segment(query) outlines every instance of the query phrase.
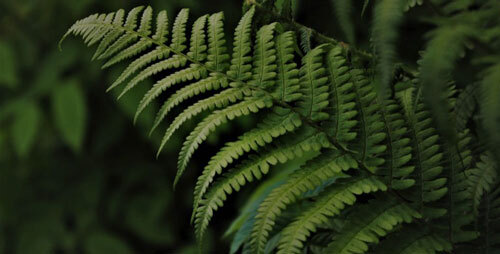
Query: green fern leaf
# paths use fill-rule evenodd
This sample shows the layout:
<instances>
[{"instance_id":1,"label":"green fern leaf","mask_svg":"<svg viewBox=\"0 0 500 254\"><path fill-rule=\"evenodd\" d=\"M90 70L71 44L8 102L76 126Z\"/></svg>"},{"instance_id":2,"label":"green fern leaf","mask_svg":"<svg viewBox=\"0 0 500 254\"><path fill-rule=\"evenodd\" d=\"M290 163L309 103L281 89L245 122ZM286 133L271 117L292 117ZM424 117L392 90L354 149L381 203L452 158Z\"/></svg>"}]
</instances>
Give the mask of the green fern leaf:
<instances>
[{"instance_id":1,"label":"green fern leaf","mask_svg":"<svg viewBox=\"0 0 500 254\"><path fill-rule=\"evenodd\" d=\"M109 28L105 27L100 27L100 28L93 30L93 31L84 42L86 45L91 46L98 42L110 31ZM111 13L106 15L104 14L100 15L98 19L107 24L111 24L115 18L115 13ZM116 14L117 15L121 15L122 19L124 13L122 9L121 12L119 10ZM120 16L117 17L120 19Z\"/></svg>"},{"instance_id":2,"label":"green fern leaf","mask_svg":"<svg viewBox=\"0 0 500 254\"><path fill-rule=\"evenodd\" d=\"M208 39L209 43L208 50L209 53L208 58L207 67L220 72L224 72L228 66L229 55L226 53L226 49L224 36L223 23L223 13L218 13L210 16L209 20L208 35Z\"/></svg>"},{"instance_id":3,"label":"green fern leaf","mask_svg":"<svg viewBox=\"0 0 500 254\"><path fill-rule=\"evenodd\" d=\"M310 28L306 28L304 27L300 29L300 45L303 51L303 52L307 53L312 50L313 47L311 41L312 34L312 30Z\"/></svg>"},{"instance_id":4,"label":"green fern leaf","mask_svg":"<svg viewBox=\"0 0 500 254\"><path fill-rule=\"evenodd\" d=\"M410 144L410 139L406 136L408 129L406 126L402 112L402 108L393 100L387 100L384 107L380 111L384 122L387 139L387 148L386 152L385 163L381 172L387 176L387 181L389 188L400 190L409 188L415 184L415 180L410 178L410 174L414 171L415 167L410 164L412 156L412 148Z\"/></svg>"},{"instance_id":5,"label":"green fern leaf","mask_svg":"<svg viewBox=\"0 0 500 254\"><path fill-rule=\"evenodd\" d=\"M264 108L268 108L272 106L272 101L268 98L259 98L251 97L243 101L220 110L215 111L198 124L186 139L179 154L178 165L178 171L174 183L174 187L186 168L188 163L190 160L192 155L202 142L207 138L211 131L215 130L216 127L228 121L240 116L247 115L251 113L255 113Z\"/></svg>"},{"instance_id":6,"label":"green fern leaf","mask_svg":"<svg viewBox=\"0 0 500 254\"><path fill-rule=\"evenodd\" d=\"M168 57L170 52L169 50L161 47L157 47L157 48L153 50L148 53L143 55L135 60L131 63L127 67L114 82L106 91L108 92L121 84L131 76L138 71L152 62L158 59L159 60L163 58ZM135 86L135 84L129 84L127 89L124 89L122 93L123 94ZM136 83L137 84L140 80L137 80ZM146 77L142 78L145 79Z\"/></svg>"},{"instance_id":7,"label":"green fern leaf","mask_svg":"<svg viewBox=\"0 0 500 254\"><path fill-rule=\"evenodd\" d=\"M151 132L155 130L171 110L176 106L188 99L200 94L204 93L208 91L217 90L222 88L226 88L228 85L225 78L218 75L211 75L210 77L203 79L199 81L186 86L178 90L172 95L167 99L159 111L155 119Z\"/></svg>"},{"instance_id":8,"label":"green fern leaf","mask_svg":"<svg viewBox=\"0 0 500 254\"><path fill-rule=\"evenodd\" d=\"M468 123L472 118L473 114L476 109L478 105L479 97L479 86L476 84L472 84L467 86L466 86L464 90L459 94L456 100L454 111L456 118L456 124L457 130L461 131L465 130Z\"/></svg>"},{"instance_id":9,"label":"green fern leaf","mask_svg":"<svg viewBox=\"0 0 500 254\"><path fill-rule=\"evenodd\" d=\"M176 72L162 79L153 85L153 86L144 96L141 100L138 107L134 117L134 124L138 117L147 106L164 91L174 85L184 82L194 80L199 80L207 75L207 70L203 67L197 64L191 64L191 67Z\"/></svg>"},{"instance_id":10,"label":"green fern leaf","mask_svg":"<svg viewBox=\"0 0 500 254\"><path fill-rule=\"evenodd\" d=\"M187 39L186 36L185 32L186 28L186 24L189 16L189 9L182 9L177 15L173 25L172 32L172 40L170 46L174 52L183 52L186 47L185 43Z\"/></svg>"},{"instance_id":11,"label":"green fern leaf","mask_svg":"<svg viewBox=\"0 0 500 254\"><path fill-rule=\"evenodd\" d=\"M473 209L473 204L471 207L471 202L473 198L469 189L470 178L467 174L466 170L470 168L472 161L472 152L467 148L471 139L468 130L458 134L457 144L453 147L449 145L445 145L447 157L450 158L447 169L448 173L448 214L447 227L448 241L454 244L465 242L468 242L478 237L477 231L470 229L474 221L474 216L471 212Z\"/></svg>"},{"instance_id":12,"label":"green fern leaf","mask_svg":"<svg viewBox=\"0 0 500 254\"><path fill-rule=\"evenodd\" d=\"M467 171L468 188L467 188L473 200L473 210L476 215L479 211L479 208L484 195L492 190L494 184L497 178L497 172L495 167L495 163L489 155L483 154L485 155L481 155L481 161L477 162L476 167L471 169Z\"/></svg>"},{"instance_id":13,"label":"green fern leaf","mask_svg":"<svg viewBox=\"0 0 500 254\"><path fill-rule=\"evenodd\" d=\"M424 1L422 0L406 0L405 6L404 9L406 11L411 10L409 9L416 7L414 6L422 5Z\"/></svg>"},{"instance_id":14,"label":"green fern leaf","mask_svg":"<svg viewBox=\"0 0 500 254\"><path fill-rule=\"evenodd\" d=\"M186 34L189 12L186 8L178 14L169 32L167 12L159 12L153 25L154 16L151 7L138 7L129 12L124 22L125 11L92 15L76 22L67 33L81 36L87 45L98 45L95 57L104 61L104 68L131 58L130 63L108 90L125 84L119 98L148 78L163 75L143 96L136 111L135 120L148 105L162 97L162 106L158 112L151 131L155 130L178 106L181 110L166 129L157 154L185 122L204 112L206 117L197 119L196 126L186 138L179 154L176 185L199 146L222 124L240 116L258 112L264 119L255 127L241 134L238 139L224 144L210 160L198 179L194 191L193 220L197 240L201 241L216 210L222 207L230 194L267 175L277 163L301 162L272 177L280 182L267 188L268 192L252 200L253 208L230 230L239 232L233 252L243 247L243 253L310 253L364 253L372 248L379 253L378 240L391 253L433 253L460 249L463 242L486 243L484 250L493 250L497 247L494 221L498 219L499 190L494 163L495 150L488 154L466 128L472 125L469 98L461 98L455 103L455 88L449 85L447 74L463 49L477 22L444 22L445 18L436 19L437 25L458 30L444 35L434 34L422 62L422 72L418 81L413 73L401 68L402 75L393 77L395 30L402 19L402 9L410 0L398 2L383 0L375 5L376 18L373 33L380 77L370 76L372 68L354 70L353 65L361 62L350 45L335 42L314 47L312 43L330 41L327 37L299 24L295 27L306 55L299 51L294 31L286 31L288 22L267 24L253 31L254 16L264 6L277 6L288 15L292 1L248 1L252 6L241 18L235 31L232 52L227 50L223 13L202 16L190 25L191 35ZM437 95L448 103L440 109L445 117L457 119L459 131L452 143L445 135L437 135L441 124L431 118L438 115L428 106L438 101L430 98L425 86L436 73L441 73ZM494 67L484 73L481 117L489 117L482 122L496 141L494 131L497 125L494 97L498 90L494 84L498 78ZM449 42L450 36L458 40L444 59L430 63L443 42ZM470 147L478 147L481 153L489 155L472 168L474 155ZM399 80L389 94L376 85L389 86L393 80ZM354 40L353 31L347 23L341 25L348 37ZM416 226L404 224L419 218L418 226L426 226L414 233ZM369 205L355 204L357 195L365 194L362 202ZM349 10L338 16L348 21ZM428 71L432 64L438 65L433 73ZM348 6L347 0L335 5Z\"/></svg>"},{"instance_id":15,"label":"green fern leaf","mask_svg":"<svg viewBox=\"0 0 500 254\"><path fill-rule=\"evenodd\" d=\"M317 226L326 222L328 218L338 214L348 205L353 205L356 201L356 195L380 191L384 191L388 188L381 182L373 177L363 178L349 179L345 182L334 183L331 187L323 192L318 198L311 208L305 210L291 223L281 232L283 236L281 237L278 254L291 253L299 253L303 246L303 243L312 232L316 231ZM334 247L328 250L329 253L348 253ZM373 211L373 209L368 210L362 209L362 211ZM345 234L350 236L352 234Z\"/></svg>"},{"instance_id":16,"label":"green fern leaf","mask_svg":"<svg viewBox=\"0 0 500 254\"><path fill-rule=\"evenodd\" d=\"M351 17L352 15L352 2L349 0L332 0L333 7L340 27L342 31L346 37L348 43L355 44L355 33L353 21Z\"/></svg>"},{"instance_id":17,"label":"green fern leaf","mask_svg":"<svg viewBox=\"0 0 500 254\"><path fill-rule=\"evenodd\" d=\"M324 110L328 104L328 78L326 75L326 71L322 63L326 45L322 45L312 50L302 58L302 66L300 69L300 90L302 94L301 100L299 100L298 105L302 114L307 117L312 119L314 121L318 121L327 119L329 115Z\"/></svg>"},{"instance_id":18,"label":"green fern leaf","mask_svg":"<svg viewBox=\"0 0 500 254\"><path fill-rule=\"evenodd\" d=\"M102 68L106 68L124 60L125 59L129 58L138 54L149 48L154 43L150 40L144 39L140 39L139 41L131 45L125 49L121 51L115 55L104 64ZM149 5L143 13L140 24L140 26L137 32L142 34L147 37L151 32L152 9ZM103 58L107 58L105 55Z\"/></svg>"},{"instance_id":19,"label":"green fern leaf","mask_svg":"<svg viewBox=\"0 0 500 254\"><path fill-rule=\"evenodd\" d=\"M168 27L168 17L167 12L164 10L158 14L156 22L156 31L152 38L154 40L158 41L159 43L163 43L167 41L167 36L169 32Z\"/></svg>"},{"instance_id":20,"label":"green fern leaf","mask_svg":"<svg viewBox=\"0 0 500 254\"><path fill-rule=\"evenodd\" d=\"M125 22L124 27L124 33L105 50L102 54L96 58L100 60L108 58L114 55L124 49L130 43L137 39L138 35L135 30L137 26L137 20L140 13L145 7L141 6L135 8L130 11Z\"/></svg>"},{"instance_id":21,"label":"green fern leaf","mask_svg":"<svg viewBox=\"0 0 500 254\"><path fill-rule=\"evenodd\" d=\"M480 249L485 253L494 253L500 251L500 238L498 221L500 217L500 185L497 178L497 180L494 187L487 193L485 193L484 197L481 203L480 216L478 219L478 224L481 236L480 240L477 246L481 246Z\"/></svg>"},{"instance_id":22,"label":"green fern leaf","mask_svg":"<svg viewBox=\"0 0 500 254\"><path fill-rule=\"evenodd\" d=\"M259 179L270 171L270 167L279 163L283 163L294 158L303 156L306 151L318 151L322 148L327 148L331 146L325 134L323 133L317 133L313 130L305 129L302 135L297 136L294 140L284 145L280 145L266 153L259 156L250 156L250 158L226 174L224 178L215 183L208 191L204 199L200 201L200 207L197 209L195 219L195 229L198 242L202 239L209 222L213 215L213 212L223 205L223 202L227 199L227 195L231 194L233 190L237 191L248 182L252 182L255 179Z\"/></svg>"},{"instance_id":23,"label":"green fern leaf","mask_svg":"<svg viewBox=\"0 0 500 254\"><path fill-rule=\"evenodd\" d=\"M419 212L425 217L434 218L443 216L446 211L445 209L425 206L425 203L433 202L440 199L445 196L448 190L446 186L447 179L442 176L443 168L442 164L443 154L438 143L439 138L435 129L431 126L432 120L431 116L421 101L417 101L414 106L413 91L413 87L402 91L399 97L401 101L409 127L410 137L413 149L412 164L415 165L414 176L416 183L411 194L412 198L419 204Z\"/></svg>"},{"instance_id":24,"label":"green fern leaf","mask_svg":"<svg viewBox=\"0 0 500 254\"><path fill-rule=\"evenodd\" d=\"M327 127L331 130L331 135L337 142L343 146L347 146L347 143L355 138L357 134L353 129L357 123L356 118L357 112L355 109L355 95L353 89L353 83L349 82L351 77L349 70L346 64L347 60L342 56L343 52L342 47L334 47L328 53L326 61L328 69L330 83L329 86L329 103L326 111L330 113L330 117L327 121Z\"/></svg>"},{"instance_id":25,"label":"green fern leaf","mask_svg":"<svg viewBox=\"0 0 500 254\"><path fill-rule=\"evenodd\" d=\"M199 205L199 202L205 193L209 185L213 180L216 174L221 174L223 169L228 167L231 163L239 158L245 153L252 151L256 151L260 148L270 143L276 138L285 134L293 131L302 125L302 122L297 114L292 112L288 109L276 108L268 117L264 119L262 123L252 130L244 134L236 141L227 143L217 154L212 157L200 176L197 182L194 193L193 215L192 219L194 219L194 211L196 211Z\"/></svg>"},{"instance_id":26,"label":"green fern leaf","mask_svg":"<svg viewBox=\"0 0 500 254\"><path fill-rule=\"evenodd\" d=\"M123 96L142 81L162 71L167 70L174 68L178 68L186 65L187 61L186 59L177 55L171 57L151 65L144 69L133 78L126 86L122 91L118 97L119 100ZM167 55L164 57L168 57L168 52Z\"/></svg>"},{"instance_id":27,"label":"green fern leaf","mask_svg":"<svg viewBox=\"0 0 500 254\"><path fill-rule=\"evenodd\" d=\"M404 227L402 230L390 235L378 245L374 253L379 254L413 254L417 253L434 254L445 252L450 252L452 248L450 243L441 237L435 234L429 233L419 227Z\"/></svg>"},{"instance_id":28,"label":"green fern leaf","mask_svg":"<svg viewBox=\"0 0 500 254\"><path fill-rule=\"evenodd\" d=\"M387 137L383 130L384 123L380 113L380 106L377 102L377 96L372 87L369 80L365 78L361 70L351 70L351 79L353 83L356 104L358 113L359 131L357 136L358 141L354 146L359 153L358 158L370 172L376 172L378 166L382 165L385 162L381 155L386 150L386 146L381 143Z\"/></svg>"},{"instance_id":29,"label":"green fern leaf","mask_svg":"<svg viewBox=\"0 0 500 254\"><path fill-rule=\"evenodd\" d=\"M237 89L231 88L233 89L227 89L211 97L201 100L190 106L175 118L173 122L169 126L164 135L162 141L158 150L157 156L158 156L165 144L166 144L173 134L182 124L196 115L207 109L220 108L237 101L242 99L245 93L251 93L247 90Z\"/></svg>"},{"instance_id":30,"label":"green fern leaf","mask_svg":"<svg viewBox=\"0 0 500 254\"><path fill-rule=\"evenodd\" d=\"M200 61L205 60L207 47L205 41L205 30L204 32L206 22L208 15L204 15L196 20L193 25L191 38L190 45L190 49L187 55L188 56L196 61Z\"/></svg>"},{"instance_id":31,"label":"green fern leaf","mask_svg":"<svg viewBox=\"0 0 500 254\"><path fill-rule=\"evenodd\" d=\"M244 81L251 77L251 72L252 66L250 65L252 57L247 55L251 52L251 31L252 19L254 15L255 11L255 7L252 8L246 12L240 20L238 25L235 30L234 41L234 48L232 57L231 61L231 65L227 73L230 77Z\"/></svg>"},{"instance_id":32,"label":"green fern leaf","mask_svg":"<svg viewBox=\"0 0 500 254\"><path fill-rule=\"evenodd\" d=\"M421 60L420 79L424 101L432 113L440 134L448 141L455 143L457 133L453 130L449 130L450 123L454 125L454 119L449 116L448 112L451 106L448 101L448 81L450 73L453 69L456 61L464 52L467 39L474 33L475 29L471 24L459 24L453 23L453 24L441 26L430 33L431 40L429 42L426 50Z\"/></svg>"},{"instance_id":33,"label":"green fern leaf","mask_svg":"<svg viewBox=\"0 0 500 254\"><path fill-rule=\"evenodd\" d=\"M293 53L296 46L296 43L294 33L289 31L281 34L276 38L276 44L278 72L277 83L278 85L274 93L276 98L279 98L279 100L289 103L297 100L302 96L299 92L300 87L298 78L299 70L296 68L297 64L293 61L294 57Z\"/></svg>"},{"instance_id":34,"label":"green fern leaf","mask_svg":"<svg viewBox=\"0 0 500 254\"><path fill-rule=\"evenodd\" d=\"M271 230L275 223L276 219L286 207L286 206L294 201L307 191L313 190L318 184L336 176L341 176L341 171L346 171L352 168L357 168L358 166L355 160L349 156L345 155L341 155L337 152L331 150L310 161L304 166L292 174L284 184L274 189L266 199L261 204L258 211L252 233L252 244L254 253L263 253Z\"/></svg>"},{"instance_id":35,"label":"green fern leaf","mask_svg":"<svg viewBox=\"0 0 500 254\"><path fill-rule=\"evenodd\" d=\"M403 15L404 1L398 0L383 0L378 1L374 9L374 16L372 32L373 40L375 51L378 56L377 68L379 77L377 85L377 92L382 98L386 98L393 78L393 74L396 56L396 45L398 34L398 28L403 19Z\"/></svg>"},{"instance_id":36,"label":"green fern leaf","mask_svg":"<svg viewBox=\"0 0 500 254\"><path fill-rule=\"evenodd\" d=\"M263 26L257 33L254 49L253 64L253 68L254 70L252 79L249 84L256 87L266 88L271 87L276 83L274 79L276 75L277 67L275 63L276 61L276 53L274 39L274 34L277 24L278 23L274 23L267 25Z\"/></svg>"},{"instance_id":37,"label":"green fern leaf","mask_svg":"<svg viewBox=\"0 0 500 254\"><path fill-rule=\"evenodd\" d=\"M382 198L367 205L360 207L348 218L346 223L340 234L333 239L327 250L331 253L347 254L354 253L366 253L369 249L369 244L377 244L381 238L393 231L397 226L404 222L409 224L415 219L421 218L421 215L405 204L400 204L387 198L382 196Z\"/></svg>"},{"instance_id":38,"label":"green fern leaf","mask_svg":"<svg viewBox=\"0 0 500 254\"><path fill-rule=\"evenodd\" d=\"M500 64L496 64L488 69L485 74L485 76L482 81L480 90L481 92L481 99L480 110L482 117L484 126L488 134L488 144L493 151L493 155L498 164L500 164L500 151L498 148L498 144L500 144L500 114L498 109L500 108L500 103L498 99L500 94L500 89L498 83L500 80Z\"/></svg>"}]
</instances>

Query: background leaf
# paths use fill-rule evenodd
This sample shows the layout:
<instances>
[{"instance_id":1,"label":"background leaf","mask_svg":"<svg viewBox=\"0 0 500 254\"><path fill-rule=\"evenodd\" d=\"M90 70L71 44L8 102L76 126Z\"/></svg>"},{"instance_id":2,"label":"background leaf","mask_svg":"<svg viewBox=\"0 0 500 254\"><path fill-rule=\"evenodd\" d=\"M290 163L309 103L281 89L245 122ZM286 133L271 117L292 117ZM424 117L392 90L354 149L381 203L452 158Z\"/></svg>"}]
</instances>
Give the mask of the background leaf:
<instances>
[{"instance_id":1,"label":"background leaf","mask_svg":"<svg viewBox=\"0 0 500 254\"><path fill-rule=\"evenodd\" d=\"M124 254L131 254L133 253L128 247L125 243L116 238L111 235L104 233L97 233L88 238L86 245L86 248L89 254L115 253Z\"/></svg>"},{"instance_id":2,"label":"background leaf","mask_svg":"<svg viewBox=\"0 0 500 254\"><path fill-rule=\"evenodd\" d=\"M25 157L29 152L34 143L41 115L41 113L34 102L24 102L19 104L17 109L14 114L14 121L11 127L11 134L13 145L18 156L21 157Z\"/></svg>"},{"instance_id":3,"label":"background leaf","mask_svg":"<svg viewBox=\"0 0 500 254\"><path fill-rule=\"evenodd\" d=\"M15 87L17 84L17 63L15 59L14 53L10 45L5 42L0 40L0 85L4 85L11 88Z\"/></svg>"},{"instance_id":4,"label":"background leaf","mask_svg":"<svg viewBox=\"0 0 500 254\"><path fill-rule=\"evenodd\" d=\"M64 142L72 148L76 152L80 151L85 133L87 114L86 105L82 91L76 81L70 81L58 87L54 91L52 97L52 107L54 120Z\"/></svg>"}]
</instances>

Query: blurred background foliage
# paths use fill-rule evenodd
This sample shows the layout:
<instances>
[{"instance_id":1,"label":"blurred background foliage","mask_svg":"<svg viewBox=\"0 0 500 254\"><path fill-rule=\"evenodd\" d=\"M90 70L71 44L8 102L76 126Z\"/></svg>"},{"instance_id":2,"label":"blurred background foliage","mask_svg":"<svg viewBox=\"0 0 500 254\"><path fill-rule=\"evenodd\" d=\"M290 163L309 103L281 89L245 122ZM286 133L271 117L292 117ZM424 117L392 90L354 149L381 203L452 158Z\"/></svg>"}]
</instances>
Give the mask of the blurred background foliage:
<instances>
[{"instance_id":1,"label":"blurred background foliage","mask_svg":"<svg viewBox=\"0 0 500 254\"><path fill-rule=\"evenodd\" d=\"M116 95L104 94L105 87L119 74L118 70L102 72L97 64L88 64L92 53L76 41L68 40L64 45L64 54L57 49L57 42L75 20L95 12L107 12L121 8L127 9L145 4L174 13L182 7L189 7L194 15L224 10L230 27L235 24L241 13L240 1L207 1L185 0L138 1L56 0L1 0L0 5L0 253L13 254L76 253L88 254L169 253L196 253L196 248L189 220L192 200L193 175L173 192L172 184L175 173L175 150L165 151L159 159L154 158L158 145L147 134L155 113L152 107L134 127L131 120L135 111L135 106L148 84L144 84L133 93L117 102ZM227 246L208 244L207 251L215 253L227 251ZM212 137L212 145L220 135L231 135L228 127L225 132ZM180 135L176 142L181 142Z\"/></svg>"},{"instance_id":2,"label":"blurred background foliage","mask_svg":"<svg viewBox=\"0 0 500 254\"><path fill-rule=\"evenodd\" d=\"M197 120L191 121L156 160L155 155L161 133L147 137L158 105L147 109L134 127L132 120L137 103L152 81L145 82L119 101L115 100L117 93L105 94L104 90L119 74L120 68L104 71L99 70L99 64L89 63L93 53L76 40L68 40L63 44L64 54L58 51L57 42L75 20L97 12L105 13L122 8L128 10L139 5L150 5L157 11L166 9L171 19L180 8L190 8L192 16L225 11L227 42L232 43L231 34L241 16L243 3L239 0L162 0L140 1L110 0L105 1L89 0L0 0L0 253L12 254L75 253L89 254L168 253L197 253L190 221L193 187L196 175L209 158L219 140L232 138L256 121L251 118L242 118L227 125L209 138L209 142L197 153L195 162L175 191L172 187L176 169L177 148ZM339 26L335 16L334 1L326 0L302 1L294 0L292 15L298 21L334 38L353 43L359 48L370 50L370 12L359 15L365 1L355 1L354 28ZM231 240L223 237L224 231L238 214L245 201L251 198L253 188L246 188L236 199L232 199L215 219L204 246L204 253L228 253ZM419 55L418 50L425 44L423 36L432 26L417 22L421 11L417 10L409 14L400 30L399 56L401 61L415 66ZM459 69L458 87L472 80L474 69ZM297 167L301 162L295 162L290 168Z\"/></svg>"}]
</instances>

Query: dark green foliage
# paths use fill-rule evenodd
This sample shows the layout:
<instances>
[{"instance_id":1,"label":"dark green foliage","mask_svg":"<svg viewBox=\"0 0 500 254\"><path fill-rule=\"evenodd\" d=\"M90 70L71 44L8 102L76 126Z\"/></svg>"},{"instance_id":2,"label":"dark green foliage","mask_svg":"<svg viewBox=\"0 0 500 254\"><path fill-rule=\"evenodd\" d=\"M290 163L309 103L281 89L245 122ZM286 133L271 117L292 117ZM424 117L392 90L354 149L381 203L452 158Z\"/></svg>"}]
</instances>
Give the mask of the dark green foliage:
<instances>
[{"instance_id":1,"label":"dark green foliage","mask_svg":"<svg viewBox=\"0 0 500 254\"><path fill-rule=\"evenodd\" d=\"M404 1L398 0L379 0L375 6L373 16L374 16L372 34L374 48L377 55L377 70L379 77L378 90L379 94L385 98L389 90L393 76L394 66L397 58L396 51L396 44L399 34L398 30L403 18L403 9Z\"/></svg>"},{"instance_id":2,"label":"dark green foliage","mask_svg":"<svg viewBox=\"0 0 500 254\"><path fill-rule=\"evenodd\" d=\"M355 42L355 33L354 26L352 20L353 20L352 15L352 2L348 0L332 0L332 5L333 3L335 13L337 17L339 24L346 38L348 43L354 44Z\"/></svg>"},{"instance_id":3,"label":"dark green foliage","mask_svg":"<svg viewBox=\"0 0 500 254\"><path fill-rule=\"evenodd\" d=\"M383 0L374 5L372 35L375 54L363 54L344 43L329 39L314 30L292 22L287 23L291 1L245 1L248 8L235 29L232 52L226 44L223 13L202 16L190 25L187 8L180 11L169 30L165 12L160 12L155 23L151 8L137 7L127 14L122 10L115 13L93 15L76 22L67 33L81 36L89 46L99 43L95 57L106 61L108 66L129 58L135 58L110 89L128 81L121 94L126 94L141 81L157 72L168 73L146 91L137 109L135 119L155 100L164 101L153 127L153 131L177 105L181 110L167 128L160 145L160 151L186 121L206 112L183 142L178 160L177 183L200 146L225 123L245 115L259 115L260 123L245 131L240 137L225 143L213 156L200 174L194 192L193 222L196 237L201 244L215 212L224 206L230 195L276 171L280 166L295 160L306 160L300 168L279 177L281 181L254 198L244 221L229 232L236 232L234 248L242 246L244 253L339 253L422 253L459 252L469 249L495 251L497 224L488 222L498 220L498 183L497 177L498 127L498 63L496 58L479 61L491 65L481 79L480 108L482 120L479 124L491 136L490 143L469 128L475 105L470 87L458 94L452 80L454 67L474 38L481 43L493 42L498 36L497 18L492 10L500 10L499 2L487 1L473 9L444 1L430 1L440 16L431 20L435 25L417 71L396 65L396 43L405 10L416 7L419 1L408 2ZM281 10L276 22L258 24L252 19L257 14L273 12L277 5ZM357 57L371 57L377 66L360 66ZM354 40L349 24L342 24L342 29ZM484 24L487 34L479 34L479 24ZM341 13L340 22L348 22L346 13ZM287 30L290 26L299 31L299 35ZM304 52L297 52L299 43ZM326 42L316 46L315 41Z\"/></svg>"}]
</instances>

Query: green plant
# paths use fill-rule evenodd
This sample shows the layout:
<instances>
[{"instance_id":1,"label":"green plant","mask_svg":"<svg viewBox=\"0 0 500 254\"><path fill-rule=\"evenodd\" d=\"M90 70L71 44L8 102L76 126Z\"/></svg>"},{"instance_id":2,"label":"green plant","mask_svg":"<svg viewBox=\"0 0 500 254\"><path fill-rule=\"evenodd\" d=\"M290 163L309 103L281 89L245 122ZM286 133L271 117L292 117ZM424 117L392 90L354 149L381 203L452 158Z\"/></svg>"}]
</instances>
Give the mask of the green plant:
<instances>
[{"instance_id":1,"label":"green plant","mask_svg":"<svg viewBox=\"0 0 500 254\"><path fill-rule=\"evenodd\" d=\"M153 85L140 102L135 118L154 100L162 97L165 91L172 91L157 114L152 131L156 129L175 107L180 105L183 109L166 129L158 154L183 123L208 111L184 142L178 158L178 171L174 185L178 182L195 152L216 128L235 118L256 113L262 121L235 140L227 143L212 157L198 178L194 192L193 220L197 239L201 241L215 211L222 207L228 196L248 183L261 179L278 165L301 159L306 161L300 168L270 179L261 188L245 216L230 228L229 234L235 232L236 250L245 242L242 251L252 253L299 253L303 250L314 253L364 253L372 250L377 253L423 253L480 251L486 253L498 251L498 225L494 223L499 219L500 187L496 179L498 147L498 106L494 96L499 94L498 57L487 57L479 51L477 60L492 64L482 77L482 121L471 122L475 95L468 88L457 90L449 75L457 58L472 39L490 43L499 36L497 12L500 6L497 1L484 1L473 8L465 1L459 3L430 2L434 8L442 8L451 15L432 20L439 26L432 32L418 72L396 65L395 43L404 11L419 2L397 5L397 1L381 0L374 7L374 55L327 37L290 19L291 1L246 1L247 10L235 30L232 54L227 50L222 13L202 16L193 23L191 35L186 34L188 9L180 10L169 33L167 13L163 11L157 15L153 30L153 8L136 7L127 14L122 10L115 13L93 15L76 22L66 34L81 35L89 46L99 43L94 58L105 60L105 68L129 58L134 59L109 89L125 84L122 95L147 78L161 72L163 77ZM255 12L281 21L254 27ZM479 131L484 127L493 142L487 142ZM348 35L351 26L342 27ZM301 35L300 44L296 38L297 31ZM477 34L481 29L488 34ZM323 44L313 47L315 41Z\"/></svg>"}]
</instances>

